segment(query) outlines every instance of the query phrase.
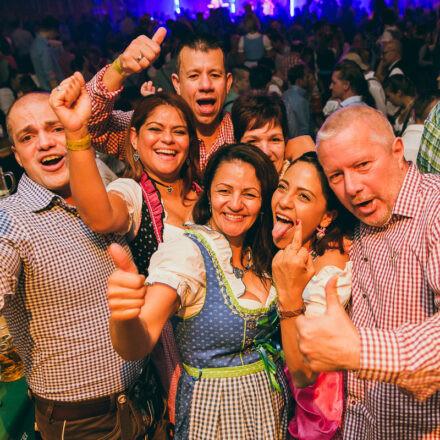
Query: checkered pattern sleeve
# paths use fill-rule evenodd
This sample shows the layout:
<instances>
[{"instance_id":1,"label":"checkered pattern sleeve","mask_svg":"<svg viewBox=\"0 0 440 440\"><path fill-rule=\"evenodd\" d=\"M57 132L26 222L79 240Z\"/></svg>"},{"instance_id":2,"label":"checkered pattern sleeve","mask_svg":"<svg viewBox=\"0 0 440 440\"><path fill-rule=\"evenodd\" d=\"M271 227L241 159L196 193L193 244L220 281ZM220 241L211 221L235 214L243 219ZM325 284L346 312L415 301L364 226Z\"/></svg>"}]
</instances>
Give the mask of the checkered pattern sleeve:
<instances>
[{"instance_id":1,"label":"checkered pattern sleeve","mask_svg":"<svg viewBox=\"0 0 440 440\"><path fill-rule=\"evenodd\" d=\"M124 144L126 137L127 130L130 124L131 117L133 112L117 111L113 110L116 98L122 90L122 88L112 92L107 89L102 80L106 70L111 65L108 65L102 69L88 82L86 86L92 102L92 113L89 122L89 129L93 147L102 152L114 155L121 160L125 157L125 148Z\"/></svg>"},{"instance_id":2,"label":"checkered pattern sleeve","mask_svg":"<svg viewBox=\"0 0 440 440\"><path fill-rule=\"evenodd\" d=\"M0 237L0 268L1 266L0 275L0 311L3 307L5 298L5 295L11 295L15 293L21 270L21 260L18 252L6 237Z\"/></svg>"},{"instance_id":3,"label":"checkered pattern sleeve","mask_svg":"<svg viewBox=\"0 0 440 440\"><path fill-rule=\"evenodd\" d=\"M417 165L420 171L424 173L429 173L440 174L440 103L436 103L438 104L434 107L426 120L419 151L417 159Z\"/></svg>"},{"instance_id":4,"label":"checkered pattern sleeve","mask_svg":"<svg viewBox=\"0 0 440 440\"><path fill-rule=\"evenodd\" d=\"M363 379L382 381L393 383L411 392L418 400L423 401L440 389L440 344L438 343L440 335L440 313L438 312L419 323L407 323L393 330L370 328L360 328L359 332L361 343L361 368L358 376ZM437 311L440 304L440 221L439 216L430 219L428 240L428 258L425 264L426 276Z\"/></svg>"},{"instance_id":5,"label":"checkered pattern sleeve","mask_svg":"<svg viewBox=\"0 0 440 440\"><path fill-rule=\"evenodd\" d=\"M423 401L440 389L440 346L437 341L440 333L440 314L438 313L420 325L404 325L396 331L366 328L358 329L361 342L361 367L359 371L359 379L383 381L393 383L411 392L418 400Z\"/></svg>"}]
</instances>

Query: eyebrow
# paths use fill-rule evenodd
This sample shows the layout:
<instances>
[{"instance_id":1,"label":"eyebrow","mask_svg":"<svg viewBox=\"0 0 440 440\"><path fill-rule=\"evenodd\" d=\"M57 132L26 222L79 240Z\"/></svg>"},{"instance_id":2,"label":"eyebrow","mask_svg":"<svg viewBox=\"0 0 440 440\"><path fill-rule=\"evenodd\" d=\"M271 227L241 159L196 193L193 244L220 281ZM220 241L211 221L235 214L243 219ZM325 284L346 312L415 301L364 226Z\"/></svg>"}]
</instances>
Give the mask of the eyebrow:
<instances>
[{"instance_id":1,"label":"eyebrow","mask_svg":"<svg viewBox=\"0 0 440 440\"><path fill-rule=\"evenodd\" d=\"M253 187L246 187L248 188L244 188L243 191L254 190L258 192L260 192L261 191L257 188ZM229 188L233 188L233 186L223 182L221 182L216 185L216 187L217 187L221 185L223 185Z\"/></svg>"},{"instance_id":2,"label":"eyebrow","mask_svg":"<svg viewBox=\"0 0 440 440\"><path fill-rule=\"evenodd\" d=\"M29 124L17 132L17 136L23 133L29 132L36 131L35 127L31 124ZM43 124L47 127L52 127L59 124L60 125L62 125L60 121L56 120L57 121L48 121Z\"/></svg>"},{"instance_id":3,"label":"eyebrow","mask_svg":"<svg viewBox=\"0 0 440 440\"><path fill-rule=\"evenodd\" d=\"M150 121L152 122L145 123L145 127L146 126L153 124L158 125L162 127L164 127L164 124L161 123L156 121ZM187 129L188 127L185 125L182 124L178 125L172 126L172 128L177 128L179 127Z\"/></svg>"}]
</instances>

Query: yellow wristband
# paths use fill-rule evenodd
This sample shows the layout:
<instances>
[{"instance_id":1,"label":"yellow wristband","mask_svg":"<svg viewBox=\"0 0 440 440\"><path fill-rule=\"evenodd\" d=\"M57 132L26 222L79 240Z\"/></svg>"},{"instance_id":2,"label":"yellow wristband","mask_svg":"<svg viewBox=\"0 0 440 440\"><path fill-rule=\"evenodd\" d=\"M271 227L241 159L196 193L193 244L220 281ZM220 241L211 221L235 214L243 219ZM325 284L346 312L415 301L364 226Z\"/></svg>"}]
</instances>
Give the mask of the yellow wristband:
<instances>
[{"instance_id":1,"label":"yellow wristband","mask_svg":"<svg viewBox=\"0 0 440 440\"><path fill-rule=\"evenodd\" d=\"M124 71L120 63L120 57L118 57L114 60L113 65L114 67L117 72L122 76L124 76Z\"/></svg>"},{"instance_id":2,"label":"yellow wristband","mask_svg":"<svg viewBox=\"0 0 440 440\"><path fill-rule=\"evenodd\" d=\"M89 133L88 135L78 141L73 141L67 140L66 142L66 146L68 150L73 151L83 151L89 149L91 146L91 138Z\"/></svg>"}]
</instances>

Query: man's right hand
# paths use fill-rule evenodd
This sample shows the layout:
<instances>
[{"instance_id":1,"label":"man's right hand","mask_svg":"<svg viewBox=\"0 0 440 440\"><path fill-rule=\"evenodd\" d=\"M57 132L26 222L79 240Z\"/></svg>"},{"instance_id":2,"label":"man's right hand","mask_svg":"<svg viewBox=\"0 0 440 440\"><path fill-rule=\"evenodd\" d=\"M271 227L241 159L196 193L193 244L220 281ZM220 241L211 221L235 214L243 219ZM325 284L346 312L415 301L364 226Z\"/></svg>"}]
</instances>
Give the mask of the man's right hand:
<instances>
[{"instance_id":1,"label":"man's right hand","mask_svg":"<svg viewBox=\"0 0 440 440\"><path fill-rule=\"evenodd\" d=\"M165 27L159 27L151 39L144 35L142 35L133 40L125 50L119 57L119 63L123 71L122 76L127 77L132 74L141 72L150 66L159 56L161 47L160 46L165 38L167 31Z\"/></svg>"},{"instance_id":2,"label":"man's right hand","mask_svg":"<svg viewBox=\"0 0 440 440\"><path fill-rule=\"evenodd\" d=\"M109 246L108 251L117 268L109 278L107 291L108 303L112 319L118 321L125 321L138 317L144 304L146 292L145 280L145 276L139 275L136 266L130 259L126 252L120 245L114 243Z\"/></svg>"}]
</instances>

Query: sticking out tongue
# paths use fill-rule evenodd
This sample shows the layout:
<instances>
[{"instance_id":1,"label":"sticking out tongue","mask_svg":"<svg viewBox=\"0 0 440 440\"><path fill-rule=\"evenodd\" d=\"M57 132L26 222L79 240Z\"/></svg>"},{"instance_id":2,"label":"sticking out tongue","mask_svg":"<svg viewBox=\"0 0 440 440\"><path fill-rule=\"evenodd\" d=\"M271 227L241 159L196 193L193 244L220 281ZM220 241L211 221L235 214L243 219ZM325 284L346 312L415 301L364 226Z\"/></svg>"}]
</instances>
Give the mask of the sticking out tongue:
<instances>
[{"instance_id":1,"label":"sticking out tongue","mask_svg":"<svg viewBox=\"0 0 440 440\"><path fill-rule=\"evenodd\" d=\"M279 220L275 222L272 232L273 240L277 240L283 236L293 227L293 223L289 222L283 222Z\"/></svg>"}]
</instances>

